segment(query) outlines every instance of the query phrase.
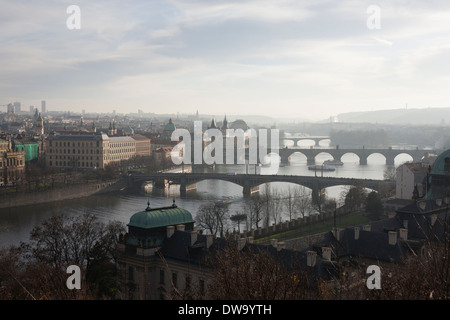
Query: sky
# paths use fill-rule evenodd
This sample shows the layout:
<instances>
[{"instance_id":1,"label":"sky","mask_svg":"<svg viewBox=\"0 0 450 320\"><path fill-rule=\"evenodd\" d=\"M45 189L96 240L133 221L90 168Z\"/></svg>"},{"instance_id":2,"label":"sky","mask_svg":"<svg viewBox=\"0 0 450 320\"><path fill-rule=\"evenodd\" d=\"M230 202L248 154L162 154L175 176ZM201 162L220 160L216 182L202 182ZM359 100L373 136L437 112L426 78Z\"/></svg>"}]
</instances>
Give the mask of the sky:
<instances>
[{"instance_id":1,"label":"sky","mask_svg":"<svg viewBox=\"0 0 450 320\"><path fill-rule=\"evenodd\" d=\"M28 110L30 105L40 106L41 100L45 100L49 110L61 110L95 112L138 112L194 114L215 114L220 117L226 114L254 114L288 118L324 119L346 112L406 108L450 107L450 0L393 0L389 1L341 0L337 1L321 0L141 0L58 1L50 0L0 0L0 105L20 100L23 109ZM79 13L67 10L70 5L78 5Z\"/></svg>"}]
</instances>

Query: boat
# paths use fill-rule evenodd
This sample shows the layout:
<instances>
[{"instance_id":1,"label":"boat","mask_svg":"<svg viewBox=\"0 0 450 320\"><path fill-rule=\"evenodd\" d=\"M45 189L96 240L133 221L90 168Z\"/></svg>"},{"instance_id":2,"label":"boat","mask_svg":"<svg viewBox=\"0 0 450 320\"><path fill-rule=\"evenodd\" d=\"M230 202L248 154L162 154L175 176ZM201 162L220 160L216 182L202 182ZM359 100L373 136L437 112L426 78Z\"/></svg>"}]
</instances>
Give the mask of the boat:
<instances>
[{"instance_id":1,"label":"boat","mask_svg":"<svg viewBox=\"0 0 450 320\"><path fill-rule=\"evenodd\" d=\"M312 166L308 166L309 171L310 170L317 171L335 171L335 168L330 166L322 165L310 165Z\"/></svg>"},{"instance_id":2,"label":"boat","mask_svg":"<svg viewBox=\"0 0 450 320\"><path fill-rule=\"evenodd\" d=\"M339 160L327 160L322 164L329 166L343 166L343 162Z\"/></svg>"}]
</instances>

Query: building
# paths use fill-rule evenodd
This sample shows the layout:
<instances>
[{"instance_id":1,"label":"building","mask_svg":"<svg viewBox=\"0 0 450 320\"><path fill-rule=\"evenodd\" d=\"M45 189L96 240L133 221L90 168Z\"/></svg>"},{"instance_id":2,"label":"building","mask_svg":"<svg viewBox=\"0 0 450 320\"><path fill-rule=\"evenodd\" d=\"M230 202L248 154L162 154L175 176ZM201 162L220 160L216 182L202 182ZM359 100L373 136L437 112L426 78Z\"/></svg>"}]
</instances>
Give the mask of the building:
<instances>
[{"instance_id":1,"label":"building","mask_svg":"<svg viewBox=\"0 0 450 320\"><path fill-rule=\"evenodd\" d=\"M103 168L107 165L131 159L136 156L136 141L131 137L110 137L104 134L53 134L49 135L46 141L45 163L49 168L66 169L90 169Z\"/></svg>"},{"instance_id":2,"label":"building","mask_svg":"<svg viewBox=\"0 0 450 320\"><path fill-rule=\"evenodd\" d=\"M155 164L160 165L164 165L170 162L171 160L171 156L173 148L171 147L161 147L153 151L153 158L155 162Z\"/></svg>"},{"instance_id":3,"label":"building","mask_svg":"<svg viewBox=\"0 0 450 320\"><path fill-rule=\"evenodd\" d=\"M139 134L136 134L131 137L136 141L136 156L149 157L152 155L151 150L151 139Z\"/></svg>"},{"instance_id":4,"label":"building","mask_svg":"<svg viewBox=\"0 0 450 320\"><path fill-rule=\"evenodd\" d=\"M163 147L168 147L172 148L178 144L180 140L174 141L172 141L171 137L173 132L177 129L171 118L169 121L165 126L161 134L157 137L153 138L151 141L151 145L152 153L156 150Z\"/></svg>"},{"instance_id":5,"label":"building","mask_svg":"<svg viewBox=\"0 0 450 320\"><path fill-rule=\"evenodd\" d=\"M177 206L174 199L172 206L151 208L149 202L146 209L132 215L128 224L128 232L120 238L117 248L118 252L117 257L118 287L125 296L121 298L158 300L168 298L173 290L188 290L192 287L206 289L208 278L208 272L202 264L202 260L207 252L216 248L218 240L211 235L201 235L194 229L194 221L190 212Z\"/></svg>"},{"instance_id":6,"label":"building","mask_svg":"<svg viewBox=\"0 0 450 320\"><path fill-rule=\"evenodd\" d=\"M428 172L429 168L421 163L406 163L399 166L396 170L396 198L401 199L407 199L420 198L424 196L426 192L426 179Z\"/></svg>"},{"instance_id":7,"label":"building","mask_svg":"<svg viewBox=\"0 0 450 320\"><path fill-rule=\"evenodd\" d=\"M21 181L25 178L25 151L21 150L16 150L13 148L11 140L6 140L0 139L0 185L3 186L14 185Z\"/></svg>"},{"instance_id":8,"label":"building","mask_svg":"<svg viewBox=\"0 0 450 320\"><path fill-rule=\"evenodd\" d=\"M445 151L438 156L434 162L431 170L427 179L427 192L424 198L429 199L436 199L441 198L450 197L450 149Z\"/></svg>"},{"instance_id":9,"label":"building","mask_svg":"<svg viewBox=\"0 0 450 320\"><path fill-rule=\"evenodd\" d=\"M35 134L40 136L44 135L44 124L43 119L41 115L41 113L39 113L35 123L34 132Z\"/></svg>"}]
</instances>

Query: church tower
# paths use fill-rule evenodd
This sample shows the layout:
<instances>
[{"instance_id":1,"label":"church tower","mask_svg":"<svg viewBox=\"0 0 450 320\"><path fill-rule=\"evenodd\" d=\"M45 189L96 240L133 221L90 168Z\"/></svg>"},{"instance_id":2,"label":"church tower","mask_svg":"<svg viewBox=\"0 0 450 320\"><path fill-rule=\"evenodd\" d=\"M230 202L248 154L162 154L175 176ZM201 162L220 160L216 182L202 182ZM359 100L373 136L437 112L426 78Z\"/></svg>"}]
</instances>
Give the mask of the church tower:
<instances>
[{"instance_id":1,"label":"church tower","mask_svg":"<svg viewBox=\"0 0 450 320\"><path fill-rule=\"evenodd\" d=\"M37 119L36 118L35 129L35 133L39 135L44 135L44 125L43 120L40 113L39 112Z\"/></svg>"}]
</instances>

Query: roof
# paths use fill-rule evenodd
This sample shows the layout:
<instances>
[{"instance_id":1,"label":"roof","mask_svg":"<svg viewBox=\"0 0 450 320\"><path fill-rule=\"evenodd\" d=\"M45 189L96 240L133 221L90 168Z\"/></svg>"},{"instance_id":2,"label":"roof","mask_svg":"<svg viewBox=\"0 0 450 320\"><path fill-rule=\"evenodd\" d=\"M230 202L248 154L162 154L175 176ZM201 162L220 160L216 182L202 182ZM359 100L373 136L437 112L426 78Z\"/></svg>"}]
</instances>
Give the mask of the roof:
<instances>
[{"instance_id":1,"label":"roof","mask_svg":"<svg viewBox=\"0 0 450 320\"><path fill-rule=\"evenodd\" d=\"M86 140L109 139L109 137L105 134L98 135L94 134L56 134L54 135L49 135L49 138L51 138L55 140Z\"/></svg>"},{"instance_id":2,"label":"roof","mask_svg":"<svg viewBox=\"0 0 450 320\"><path fill-rule=\"evenodd\" d=\"M162 227L189 223L193 223L194 221L190 212L184 209L177 207L174 202L173 206L166 207L154 208L150 208L149 203L147 209L143 211L135 213L130 219L128 226L140 228L145 229L149 229Z\"/></svg>"},{"instance_id":3,"label":"roof","mask_svg":"<svg viewBox=\"0 0 450 320\"><path fill-rule=\"evenodd\" d=\"M449 149L440 154L435 161L432 168L431 173L433 175L450 175L450 149Z\"/></svg>"},{"instance_id":4,"label":"roof","mask_svg":"<svg viewBox=\"0 0 450 320\"><path fill-rule=\"evenodd\" d=\"M122 136L118 137L111 137L109 138L110 142L124 142L131 141L129 142L135 141L132 137L126 136Z\"/></svg>"},{"instance_id":5,"label":"roof","mask_svg":"<svg viewBox=\"0 0 450 320\"><path fill-rule=\"evenodd\" d=\"M428 167L423 165L422 163L417 163L411 162L413 163L405 163L404 165L412 172L416 174L426 174L428 171Z\"/></svg>"},{"instance_id":6,"label":"roof","mask_svg":"<svg viewBox=\"0 0 450 320\"><path fill-rule=\"evenodd\" d=\"M176 129L174 123L173 125L172 119L169 119L169 123L166 124L164 128L164 131L174 131Z\"/></svg>"}]
</instances>

